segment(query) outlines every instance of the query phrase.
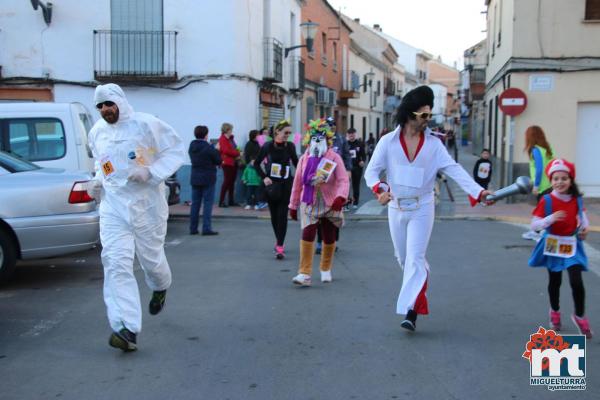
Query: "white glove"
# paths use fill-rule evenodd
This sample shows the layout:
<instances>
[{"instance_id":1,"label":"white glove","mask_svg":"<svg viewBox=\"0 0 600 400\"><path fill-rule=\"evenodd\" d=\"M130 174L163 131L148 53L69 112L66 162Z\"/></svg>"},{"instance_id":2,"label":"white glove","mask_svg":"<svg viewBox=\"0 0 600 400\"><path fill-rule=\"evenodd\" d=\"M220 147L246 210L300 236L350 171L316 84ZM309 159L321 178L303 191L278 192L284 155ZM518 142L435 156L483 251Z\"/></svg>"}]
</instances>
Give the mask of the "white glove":
<instances>
[{"instance_id":1,"label":"white glove","mask_svg":"<svg viewBox=\"0 0 600 400\"><path fill-rule=\"evenodd\" d=\"M101 196L102 189L102 185L101 181L94 179L92 180L87 182L87 185L86 190L88 194L90 197L99 201Z\"/></svg>"},{"instance_id":2,"label":"white glove","mask_svg":"<svg viewBox=\"0 0 600 400\"><path fill-rule=\"evenodd\" d=\"M132 181L140 183L144 183L146 182L150 179L151 175L149 169L146 167L136 167L136 168L132 170L129 174L128 179Z\"/></svg>"}]
</instances>

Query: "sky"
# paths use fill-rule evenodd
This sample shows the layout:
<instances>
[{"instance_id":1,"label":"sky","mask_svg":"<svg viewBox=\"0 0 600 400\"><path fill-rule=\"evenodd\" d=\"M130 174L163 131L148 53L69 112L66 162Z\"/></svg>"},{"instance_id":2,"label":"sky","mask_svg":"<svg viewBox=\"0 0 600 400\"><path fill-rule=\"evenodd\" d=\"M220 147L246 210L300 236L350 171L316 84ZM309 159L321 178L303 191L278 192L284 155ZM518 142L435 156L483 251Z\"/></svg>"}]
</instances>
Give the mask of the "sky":
<instances>
[{"instance_id":1,"label":"sky","mask_svg":"<svg viewBox=\"0 0 600 400\"><path fill-rule=\"evenodd\" d=\"M480 12L486 9L484 0L327 0L335 9L352 18L360 18L361 24L372 26L379 23L385 33L415 47L426 51L436 56L441 56L444 63L452 66L455 61L461 70L463 60L462 53L467 49L485 38L486 16Z\"/></svg>"}]
</instances>

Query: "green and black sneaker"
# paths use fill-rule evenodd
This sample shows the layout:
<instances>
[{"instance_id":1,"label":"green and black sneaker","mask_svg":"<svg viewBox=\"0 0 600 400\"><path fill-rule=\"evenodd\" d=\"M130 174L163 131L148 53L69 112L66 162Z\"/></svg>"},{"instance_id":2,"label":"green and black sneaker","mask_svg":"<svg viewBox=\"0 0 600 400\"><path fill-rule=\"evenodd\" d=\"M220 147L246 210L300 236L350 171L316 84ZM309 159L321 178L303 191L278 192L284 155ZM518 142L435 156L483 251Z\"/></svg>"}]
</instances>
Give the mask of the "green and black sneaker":
<instances>
[{"instance_id":1,"label":"green and black sneaker","mask_svg":"<svg viewBox=\"0 0 600 400\"><path fill-rule=\"evenodd\" d=\"M159 313L164 307L166 299L166 290L161 290L163 291L154 291L151 299L149 305L149 311L151 315L155 315Z\"/></svg>"},{"instance_id":2,"label":"green and black sneaker","mask_svg":"<svg viewBox=\"0 0 600 400\"><path fill-rule=\"evenodd\" d=\"M136 334L132 332L125 328L124 328L117 332L113 332L109 339L109 346L120 349L125 352L131 352L137 350L136 338Z\"/></svg>"}]
</instances>

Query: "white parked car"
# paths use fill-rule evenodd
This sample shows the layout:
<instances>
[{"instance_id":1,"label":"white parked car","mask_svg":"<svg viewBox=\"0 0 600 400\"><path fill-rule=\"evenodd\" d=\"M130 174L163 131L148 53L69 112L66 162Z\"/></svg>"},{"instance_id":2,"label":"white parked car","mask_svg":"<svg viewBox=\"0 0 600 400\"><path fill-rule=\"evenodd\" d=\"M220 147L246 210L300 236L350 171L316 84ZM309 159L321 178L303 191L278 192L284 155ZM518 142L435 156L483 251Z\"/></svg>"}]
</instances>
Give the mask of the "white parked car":
<instances>
[{"instance_id":1,"label":"white parked car","mask_svg":"<svg viewBox=\"0 0 600 400\"><path fill-rule=\"evenodd\" d=\"M62 168L68 171L79 171L94 172L94 160L88 146L87 135L93 124L92 118L85 106L79 103L21 102L0 103L0 150L16 155L23 159L31 161L42 167L55 168Z\"/></svg>"},{"instance_id":2,"label":"white parked car","mask_svg":"<svg viewBox=\"0 0 600 400\"><path fill-rule=\"evenodd\" d=\"M88 145L88 133L93 125L93 120L87 108L82 103L25 102L0 102L0 150L30 161L42 167L53 168L60 168L70 171L83 171L94 174L94 160ZM179 203L179 196L180 186L175 175L166 180L165 196L169 205Z\"/></svg>"},{"instance_id":3,"label":"white parked car","mask_svg":"<svg viewBox=\"0 0 600 400\"><path fill-rule=\"evenodd\" d=\"M86 189L91 174L86 172L70 172L54 168L41 168L34 164L0 151L0 283L8 280L14 271L17 259L27 259L51 257L82 251L93 247L99 242L99 218L96 202L88 196Z\"/></svg>"}]
</instances>

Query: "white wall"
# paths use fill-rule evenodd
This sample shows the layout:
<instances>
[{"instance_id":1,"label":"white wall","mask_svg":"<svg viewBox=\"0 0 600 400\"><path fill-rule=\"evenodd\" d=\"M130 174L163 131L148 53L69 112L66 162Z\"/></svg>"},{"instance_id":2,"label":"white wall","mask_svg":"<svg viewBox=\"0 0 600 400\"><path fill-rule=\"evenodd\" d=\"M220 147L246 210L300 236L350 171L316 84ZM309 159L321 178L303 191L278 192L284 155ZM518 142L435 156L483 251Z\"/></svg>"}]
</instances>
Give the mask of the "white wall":
<instances>
[{"instance_id":1,"label":"white wall","mask_svg":"<svg viewBox=\"0 0 600 400\"><path fill-rule=\"evenodd\" d=\"M432 110L434 117L435 121L439 124L444 122L445 111L446 109L447 89L444 85L436 84L429 84L428 86L431 88L434 94L434 106Z\"/></svg>"},{"instance_id":2,"label":"white wall","mask_svg":"<svg viewBox=\"0 0 600 400\"><path fill-rule=\"evenodd\" d=\"M366 138L370 132L377 136L376 123L378 117L380 120L380 130L384 127L383 109L385 96L383 92L384 80L384 71L361 56L353 49L349 53L349 61L351 70L356 72L360 77L359 81L362 86L363 80L363 76L372 70L376 75L372 78L373 83L371 88L367 87L367 91L361 86L359 90L360 97L356 99L348 99L348 126L350 126L350 116L354 114L354 126L357 130L360 138L362 135L362 118L367 117ZM381 94L377 99L376 105L371 108L372 101L369 97L377 90L377 80L381 81Z\"/></svg>"}]
</instances>

